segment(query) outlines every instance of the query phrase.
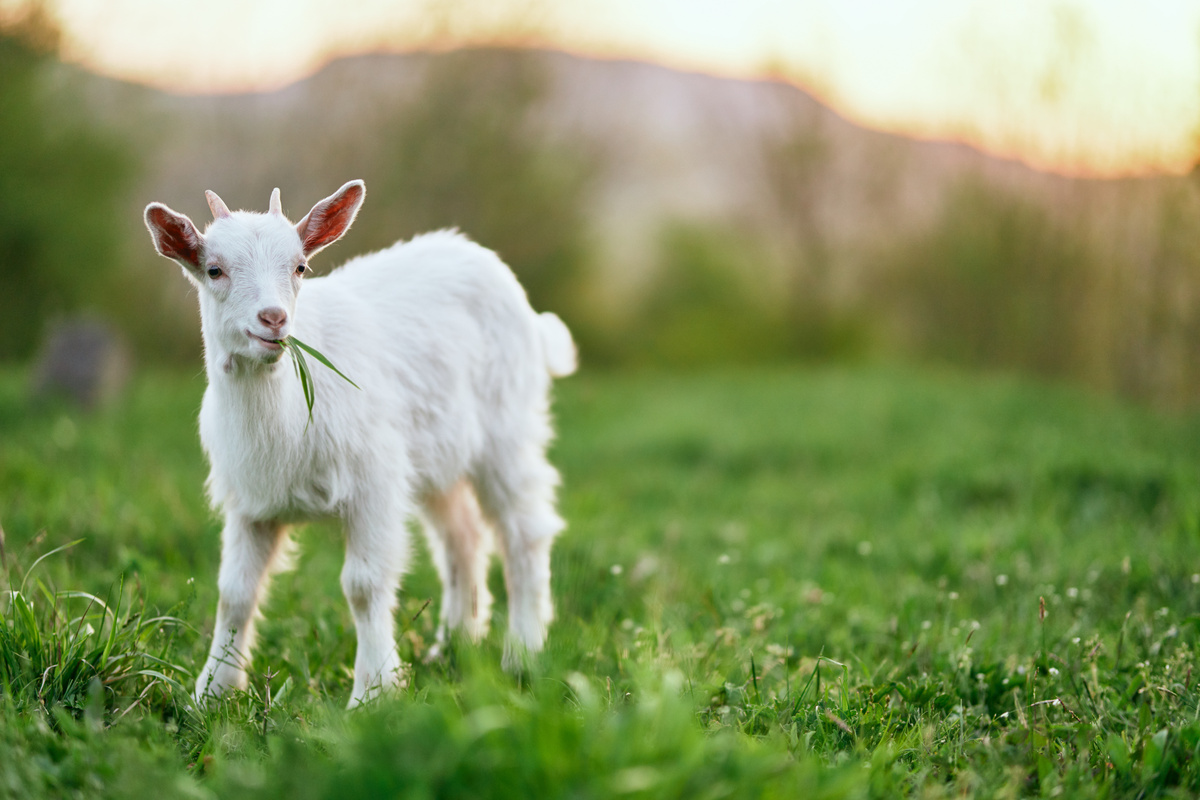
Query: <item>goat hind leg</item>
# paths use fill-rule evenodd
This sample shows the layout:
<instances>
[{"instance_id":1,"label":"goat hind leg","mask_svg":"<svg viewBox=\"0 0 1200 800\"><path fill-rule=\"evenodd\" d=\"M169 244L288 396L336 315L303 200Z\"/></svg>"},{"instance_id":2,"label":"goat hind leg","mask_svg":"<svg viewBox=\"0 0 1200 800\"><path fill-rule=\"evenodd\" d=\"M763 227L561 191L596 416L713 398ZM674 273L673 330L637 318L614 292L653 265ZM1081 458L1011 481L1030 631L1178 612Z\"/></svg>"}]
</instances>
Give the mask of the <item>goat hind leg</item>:
<instances>
[{"instance_id":1,"label":"goat hind leg","mask_svg":"<svg viewBox=\"0 0 1200 800\"><path fill-rule=\"evenodd\" d=\"M466 480L462 480L445 492L430 495L424 500L424 516L427 536L443 587L442 602L436 642L430 653L431 659L439 656L450 632L461 629L473 642L487 635L492 600L487 584L487 573L493 546L491 532L482 518L472 487Z\"/></svg>"},{"instance_id":2,"label":"goat hind leg","mask_svg":"<svg viewBox=\"0 0 1200 800\"><path fill-rule=\"evenodd\" d=\"M550 552L554 537L566 526L555 509L555 488L558 483L558 473L542 456L531 461L524 472L509 473L502 483L493 482L481 496L487 513L495 528L503 560L508 602L508 635L505 646L504 667L511 672L521 669L527 654L541 651L553 613L550 580Z\"/></svg>"}]
</instances>

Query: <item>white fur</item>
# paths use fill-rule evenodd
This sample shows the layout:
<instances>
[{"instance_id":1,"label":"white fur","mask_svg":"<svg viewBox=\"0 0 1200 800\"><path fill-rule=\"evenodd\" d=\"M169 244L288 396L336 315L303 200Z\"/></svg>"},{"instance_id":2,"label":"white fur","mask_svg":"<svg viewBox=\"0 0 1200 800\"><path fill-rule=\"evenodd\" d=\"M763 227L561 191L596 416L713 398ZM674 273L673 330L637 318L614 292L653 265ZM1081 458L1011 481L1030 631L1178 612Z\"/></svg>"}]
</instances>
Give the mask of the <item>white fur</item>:
<instances>
[{"instance_id":1,"label":"white fur","mask_svg":"<svg viewBox=\"0 0 1200 800\"><path fill-rule=\"evenodd\" d=\"M274 194L270 213L228 212L215 194L208 198L216 219L201 235L186 218L157 203L147 207L146 220L160 253L178 262L198 288L209 385L200 412L200 436L211 465L208 487L212 503L225 513L216 628L210 655L196 685L199 700L245 684L256 612L270 572L285 550L290 524L333 514L345 523L347 543L342 585L354 617L358 639L351 706L399 682L402 666L395 647L393 615L399 581L409 564L408 517L421 517L443 585L439 643L455 628L476 639L487 632L491 601L485 582L494 533L504 562L510 614L505 666L541 648L552 616L549 555L553 537L565 526L554 507L558 473L544 455L553 434L549 412L550 375L567 375L575 369L575 348L566 327L554 314L535 314L510 269L494 254L454 232L435 232L353 260L324 278L296 275L296 267L347 229L365 195L361 182L350 182L294 226L284 218ZM316 398L311 425L299 380L281 350L265 341L293 335L321 352L362 389L355 388L309 357ZM206 273L214 265L223 271L215 280Z\"/></svg>"}]
</instances>

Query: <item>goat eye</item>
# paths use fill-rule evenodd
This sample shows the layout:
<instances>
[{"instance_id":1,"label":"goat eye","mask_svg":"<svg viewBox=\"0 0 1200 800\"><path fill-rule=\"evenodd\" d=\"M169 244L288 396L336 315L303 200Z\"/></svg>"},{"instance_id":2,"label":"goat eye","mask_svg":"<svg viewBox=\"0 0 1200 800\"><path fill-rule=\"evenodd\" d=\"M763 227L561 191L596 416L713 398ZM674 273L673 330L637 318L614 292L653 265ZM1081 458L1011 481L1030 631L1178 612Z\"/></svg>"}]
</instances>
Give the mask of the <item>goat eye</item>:
<instances>
[{"instance_id":1,"label":"goat eye","mask_svg":"<svg viewBox=\"0 0 1200 800\"><path fill-rule=\"evenodd\" d=\"M304 274L307 268L307 264L301 263L296 268L296 274Z\"/></svg>"},{"instance_id":2,"label":"goat eye","mask_svg":"<svg viewBox=\"0 0 1200 800\"><path fill-rule=\"evenodd\" d=\"M218 267L212 266L208 268L207 273L210 278L216 279L222 275L222 270Z\"/></svg>"}]
</instances>

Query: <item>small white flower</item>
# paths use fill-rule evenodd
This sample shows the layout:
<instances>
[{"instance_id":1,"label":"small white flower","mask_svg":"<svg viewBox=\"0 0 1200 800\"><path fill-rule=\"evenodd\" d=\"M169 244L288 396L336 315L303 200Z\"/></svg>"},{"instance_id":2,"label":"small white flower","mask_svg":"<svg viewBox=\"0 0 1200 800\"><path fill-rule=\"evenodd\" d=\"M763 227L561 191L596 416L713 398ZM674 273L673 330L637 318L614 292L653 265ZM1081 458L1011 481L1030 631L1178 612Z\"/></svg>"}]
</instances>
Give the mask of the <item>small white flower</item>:
<instances>
[{"instance_id":1,"label":"small white flower","mask_svg":"<svg viewBox=\"0 0 1200 800\"><path fill-rule=\"evenodd\" d=\"M1066 594L1068 598L1073 600L1077 598L1079 594L1079 590L1075 587L1070 587L1066 590Z\"/></svg>"},{"instance_id":2,"label":"small white flower","mask_svg":"<svg viewBox=\"0 0 1200 800\"><path fill-rule=\"evenodd\" d=\"M995 579L996 585L1001 586L1005 586L1008 582L1008 576L1005 574L998 574Z\"/></svg>"},{"instance_id":3,"label":"small white flower","mask_svg":"<svg viewBox=\"0 0 1200 800\"><path fill-rule=\"evenodd\" d=\"M932 622L929 620L924 620L921 625L922 630L929 630L932 626Z\"/></svg>"},{"instance_id":4,"label":"small white flower","mask_svg":"<svg viewBox=\"0 0 1200 800\"><path fill-rule=\"evenodd\" d=\"M729 554L723 552L717 559L717 563L721 565L726 565L731 562L731 558Z\"/></svg>"},{"instance_id":5,"label":"small white flower","mask_svg":"<svg viewBox=\"0 0 1200 800\"><path fill-rule=\"evenodd\" d=\"M948 599L952 601L959 599L959 595L956 591L951 591L948 595Z\"/></svg>"},{"instance_id":6,"label":"small white flower","mask_svg":"<svg viewBox=\"0 0 1200 800\"><path fill-rule=\"evenodd\" d=\"M1049 669L1049 673L1051 676L1055 676L1059 675L1059 671L1058 669L1054 667L1050 667Z\"/></svg>"},{"instance_id":7,"label":"small white flower","mask_svg":"<svg viewBox=\"0 0 1200 800\"><path fill-rule=\"evenodd\" d=\"M652 554L645 554L639 558L637 562L631 570L631 579L639 583L659 570L659 561L657 557Z\"/></svg>"},{"instance_id":8,"label":"small white flower","mask_svg":"<svg viewBox=\"0 0 1200 800\"><path fill-rule=\"evenodd\" d=\"M610 567L610 571L613 576L618 576L622 574L623 570L622 565L618 564L614 564Z\"/></svg>"}]
</instances>

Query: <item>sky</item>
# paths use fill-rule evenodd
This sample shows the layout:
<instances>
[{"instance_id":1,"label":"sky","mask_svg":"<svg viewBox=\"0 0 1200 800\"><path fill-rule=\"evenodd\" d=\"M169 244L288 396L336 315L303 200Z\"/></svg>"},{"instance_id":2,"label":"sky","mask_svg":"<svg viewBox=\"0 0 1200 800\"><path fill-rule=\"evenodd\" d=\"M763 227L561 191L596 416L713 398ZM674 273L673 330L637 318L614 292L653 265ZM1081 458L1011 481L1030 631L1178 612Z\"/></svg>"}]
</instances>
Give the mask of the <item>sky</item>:
<instances>
[{"instance_id":1,"label":"sky","mask_svg":"<svg viewBox=\"0 0 1200 800\"><path fill-rule=\"evenodd\" d=\"M1042 168L1069 174L1103 176L1188 171L1200 153L1200 0L739 0L339 0L44 0L64 26L64 57L95 72L183 93L271 90L307 76L336 57L366 52L447 49L462 45L505 44L551 47L593 57L639 59L717 75L788 80L806 89L856 123L920 138L959 140ZM28 0L0 0L0 10L13 8Z\"/></svg>"}]
</instances>

